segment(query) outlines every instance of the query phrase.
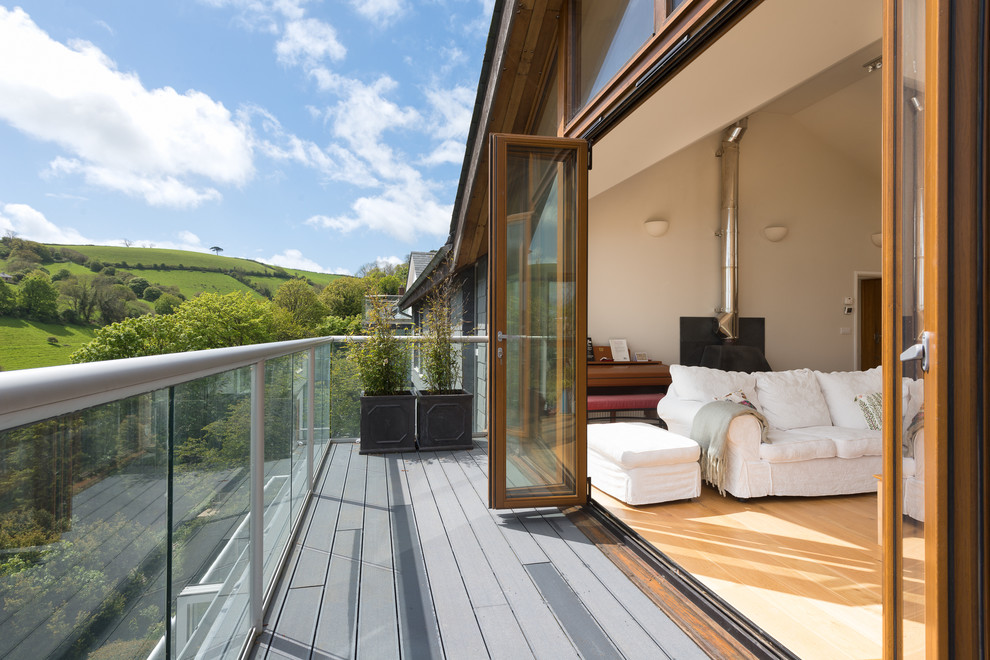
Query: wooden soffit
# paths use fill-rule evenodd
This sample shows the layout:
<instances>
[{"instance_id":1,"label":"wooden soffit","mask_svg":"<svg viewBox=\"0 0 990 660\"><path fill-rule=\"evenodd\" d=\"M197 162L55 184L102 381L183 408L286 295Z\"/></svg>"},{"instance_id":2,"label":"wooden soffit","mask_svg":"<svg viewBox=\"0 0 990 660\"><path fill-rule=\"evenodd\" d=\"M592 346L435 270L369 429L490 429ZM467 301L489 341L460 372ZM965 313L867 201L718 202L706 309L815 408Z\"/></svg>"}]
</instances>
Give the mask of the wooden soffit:
<instances>
[{"instance_id":1,"label":"wooden soffit","mask_svg":"<svg viewBox=\"0 0 990 660\"><path fill-rule=\"evenodd\" d=\"M544 85L544 80L551 72L548 64L552 63L565 0L517 0L496 5L465 158L452 220L450 241L453 245L454 271L468 266L487 254L488 208L488 136L491 132L527 134L531 112Z\"/></svg>"}]
</instances>

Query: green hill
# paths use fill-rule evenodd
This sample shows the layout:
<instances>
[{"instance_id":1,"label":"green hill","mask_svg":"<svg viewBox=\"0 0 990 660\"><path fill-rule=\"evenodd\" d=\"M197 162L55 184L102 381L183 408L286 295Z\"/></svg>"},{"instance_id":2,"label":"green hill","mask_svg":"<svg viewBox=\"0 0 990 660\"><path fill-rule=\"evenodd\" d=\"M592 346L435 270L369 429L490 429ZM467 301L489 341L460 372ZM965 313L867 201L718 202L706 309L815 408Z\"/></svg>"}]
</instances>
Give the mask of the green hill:
<instances>
[{"instance_id":1,"label":"green hill","mask_svg":"<svg viewBox=\"0 0 990 660\"><path fill-rule=\"evenodd\" d=\"M0 320L0 370L13 370L65 364L70 364L69 356L76 350L93 339L95 327L47 324L28 320L3 317ZM58 343L49 343L49 337L55 337Z\"/></svg>"},{"instance_id":2,"label":"green hill","mask_svg":"<svg viewBox=\"0 0 990 660\"><path fill-rule=\"evenodd\" d=\"M292 277L303 277L320 288L341 276L272 266L252 260L186 251L157 248L45 244L53 253L66 248L85 255L87 261L92 260L145 279L154 287L174 287L187 299L204 292L223 294L247 291L258 297L274 294L280 285ZM93 327L45 324L21 319L0 317L0 369L8 370L67 364L71 353L92 338L95 331ZM53 276L64 269L72 275L90 277L95 273L88 266L70 261L38 264ZM8 259L0 259L0 271L7 271ZM55 337L59 342L50 344L49 337Z\"/></svg>"}]
</instances>

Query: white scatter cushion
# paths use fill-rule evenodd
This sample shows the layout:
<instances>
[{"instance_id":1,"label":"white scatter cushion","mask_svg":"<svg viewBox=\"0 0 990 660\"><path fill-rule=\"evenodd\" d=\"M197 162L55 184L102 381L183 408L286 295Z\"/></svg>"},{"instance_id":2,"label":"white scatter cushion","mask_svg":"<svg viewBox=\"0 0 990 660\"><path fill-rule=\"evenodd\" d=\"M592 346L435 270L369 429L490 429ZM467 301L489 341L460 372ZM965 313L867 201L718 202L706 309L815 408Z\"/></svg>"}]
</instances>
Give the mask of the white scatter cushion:
<instances>
[{"instance_id":1,"label":"white scatter cushion","mask_svg":"<svg viewBox=\"0 0 990 660\"><path fill-rule=\"evenodd\" d=\"M759 404L755 399L756 378L754 374L742 372L732 372L702 367L679 365L670 365L670 372L673 383L676 387L678 395L685 400L709 402L735 391L742 390L750 401L759 408Z\"/></svg>"},{"instance_id":2,"label":"white scatter cushion","mask_svg":"<svg viewBox=\"0 0 990 660\"><path fill-rule=\"evenodd\" d=\"M832 424L826 402L814 373L807 369L779 372L757 372L756 377L756 388L764 415L772 428L784 430L815 426L828 426Z\"/></svg>"},{"instance_id":3,"label":"white scatter cushion","mask_svg":"<svg viewBox=\"0 0 990 660\"><path fill-rule=\"evenodd\" d=\"M832 425L845 428L865 429L869 428L859 405L856 400L856 395L882 391L882 377L880 366L866 371L838 372L814 372L827 405Z\"/></svg>"},{"instance_id":4,"label":"white scatter cushion","mask_svg":"<svg viewBox=\"0 0 990 660\"><path fill-rule=\"evenodd\" d=\"M831 427L820 428L804 429L793 431L769 430L767 436L767 440L759 445L759 456L761 460L771 463L789 463L830 458L836 456L836 447L830 436Z\"/></svg>"}]
</instances>

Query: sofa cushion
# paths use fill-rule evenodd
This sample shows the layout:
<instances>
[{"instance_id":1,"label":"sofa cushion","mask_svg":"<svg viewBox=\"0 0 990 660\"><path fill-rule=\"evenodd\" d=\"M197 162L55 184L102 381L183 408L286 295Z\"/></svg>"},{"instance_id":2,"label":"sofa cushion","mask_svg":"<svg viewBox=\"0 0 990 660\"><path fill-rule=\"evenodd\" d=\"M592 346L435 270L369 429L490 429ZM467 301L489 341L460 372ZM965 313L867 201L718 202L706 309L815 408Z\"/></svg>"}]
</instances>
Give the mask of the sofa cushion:
<instances>
[{"instance_id":1,"label":"sofa cushion","mask_svg":"<svg viewBox=\"0 0 990 660\"><path fill-rule=\"evenodd\" d=\"M707 402L722 398L734 392L741 391L757 410L761 409L756 393L756 375L750 373L725 371L703 367L679 365L670 365L670 371L672 382L680 399Z\"/></svg>"},{"instance_id":2,"label":"sofa cushion","mask_svg":"<svg viewBox=\"0 0 990 660\"><path fill-rule=\"evenodd\" d=\"M835 455L841 458L852 459L864 456L882 456L882 433L878 430L853 429L837 427L829 427L822 430L831 438L835 446ZM807 429L811 432L815 429Z\"/></svg>"},{"instance_id":3,"label":"sofa cushion","mask_svg":"<svg viewBox=\"0 0 990 660\"><path fill-rule=\"evenodd\" d=\"M630 422L631 423L588 424L587 438L589 451L594 452L625 468L698 462L700 455L700 447L695 441L649 424Z\"/></svg>"},{"instance_id":4,"label":"sofa cushion","mask_svg":"<svg viewBox=\"0 0 990 660\"><path fill-rule=\"evenodd\" d=\"M882 387L882 376L880 367L864 371L840 372L813 372L816 378L826 402L832 425L840 427L864 429L869 428L861 409L856 400L857 395L881 391Z\"/></svg>"},{"instance_id":5,"label":"sofa cushion","mask_svg":"<svg viewBox=\"0 0 990 660\"><path fill-rule=\"evenodd\" d=\"M829 431L832 427L817 427L785 431L772 429L768 431L766 441L760 445L759 453L760 459L772 463L787 463L805 461L822 458L833 458L836 454L836 447L830 437Z\"/></svg>"},{"instance_id":6,"label":"sofa cushion","mask_svg":"<svg viewBox=\"0 0 990 660\"><path fill-rule=\"evenodd\" d=\"M816 426L826 426L831 424L829 410L814 373L808 369L777 372L760 372L756 374L756 389L763 413L772 428L784 430Z\"/></svg>"}]
</instances>

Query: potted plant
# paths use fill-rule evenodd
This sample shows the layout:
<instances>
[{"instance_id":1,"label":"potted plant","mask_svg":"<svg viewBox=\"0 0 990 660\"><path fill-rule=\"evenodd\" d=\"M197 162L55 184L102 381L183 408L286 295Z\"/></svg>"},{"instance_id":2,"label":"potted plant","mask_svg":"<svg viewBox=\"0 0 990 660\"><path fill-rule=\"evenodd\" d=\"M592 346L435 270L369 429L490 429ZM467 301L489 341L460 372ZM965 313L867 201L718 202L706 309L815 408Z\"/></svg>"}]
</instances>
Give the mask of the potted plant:
<instances>
[{"instance_id":1,"label":"potted plant","mask_svg":"<svg viewBox=\"0 0 990 660\"><path fill-rule=\"evenodd\" d=\"M454 323L454 299L457 291L448 268L450 262L444 262L437 268L443 275L434 284L425 299L423 323L421 327L420 363L426 388L417 392L417 425L419 449L424 450L451 449L469 449L473 447L472 434L472 408L473 396L458 387L461 371L460 355L453 341Z\"/></svg>"},{"instance_id":2,"label":"potted plant","mask_svg":"<svg viewBox=\"0 0 990 660\"><path fill-rule=\"evenodd\" d=\"M383 297L373 297L369 312L367 341L359 345L354 352L362 385L360 429L360 454L406 451L415 450L415 399L407 387L409 372L408 354L406 348L395 335L391 321L393 316L392 305Z\"/></svg>"}]
</instances>

